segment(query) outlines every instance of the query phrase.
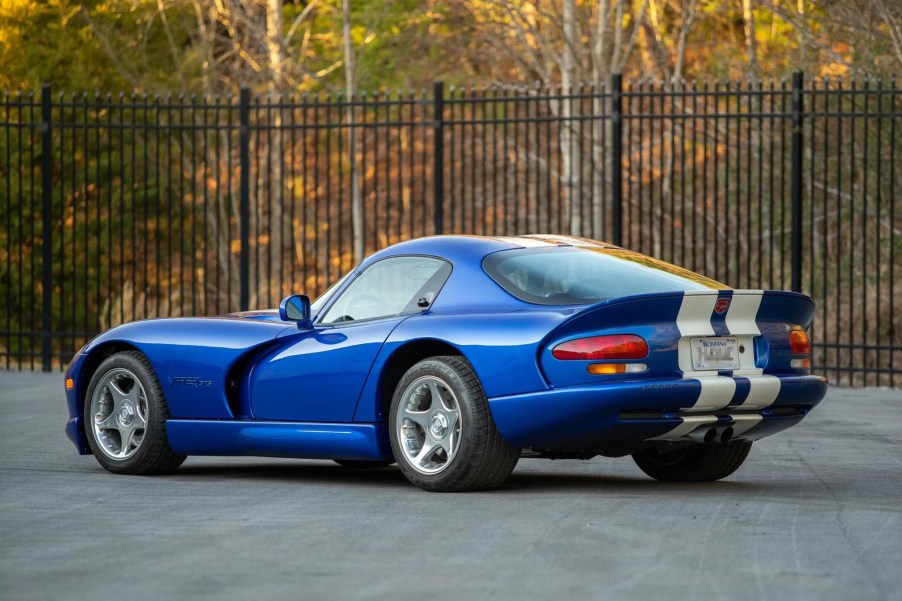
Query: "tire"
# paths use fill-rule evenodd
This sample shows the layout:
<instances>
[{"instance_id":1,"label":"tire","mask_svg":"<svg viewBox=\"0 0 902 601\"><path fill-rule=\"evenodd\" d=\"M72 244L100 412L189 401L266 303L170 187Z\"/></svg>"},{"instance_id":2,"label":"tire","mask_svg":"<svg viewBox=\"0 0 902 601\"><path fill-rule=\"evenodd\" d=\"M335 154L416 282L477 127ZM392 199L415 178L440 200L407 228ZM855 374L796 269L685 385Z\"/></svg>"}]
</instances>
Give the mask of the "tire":
<instances>
[{"instance_id":1,"label":"tire","mask_svg":"<svg viewBox=\"0 0 902 601\"><path fill-rule=\"evenodd\" d=\"M166 433L166 423L169 413L160 384L148 360L139 352L129 351L114 354L102 362L90 380L84 404L85 429L90 448L100 465L109 471L117 474L146 475L171 473L187 458L174 452L169 445Z\"/></svg>"},{"instance_id":2,"label":"tire","mask_svg":"<svg viewBox=\"0 0 902 601\"><path fill-rule=\"evenodd\" d=\"M506 481L516 465L520 455L520 449L512 447L502 439L490 414L486 397L474 372L466 360L456 356L438 356L421 361L408 370L395 389L389 416L391 446L399 467L409 482L428 491L447 492L486 490L498 487Z\"/></svg>"},{"instance_id":3,"label":"tire","mask_svg":"<svg viewBox=\"0 0 902 601\"><path fill-rule=\"evenodd\" d=\"M375 469L390 466L396 462L393 460L379 460L375 461L365 460L334 460L335 463L343 467L350 469Z\"/></svg>"},{"instance_id":4,"label":"tire","mask_svg":"<svg viewBox=\"0 0 902 601\"><path fill-rule=\"evenodd\" d=\"M635 462L641 470L654 479L670 482L706 482L719 480L730 475L740 467L748 455L753 442L741 441L732 441L726 444L697 446L661 454L657 447L648 449L632 455Z\"/></svg>"}]
</instances>

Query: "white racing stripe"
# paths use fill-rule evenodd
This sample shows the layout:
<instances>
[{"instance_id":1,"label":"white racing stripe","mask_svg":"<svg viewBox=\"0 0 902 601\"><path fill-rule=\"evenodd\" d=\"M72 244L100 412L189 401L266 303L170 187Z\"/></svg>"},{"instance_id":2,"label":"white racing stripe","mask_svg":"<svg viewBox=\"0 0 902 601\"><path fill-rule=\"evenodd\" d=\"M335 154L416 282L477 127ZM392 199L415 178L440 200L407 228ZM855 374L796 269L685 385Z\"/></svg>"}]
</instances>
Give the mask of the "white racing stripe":
<instances>
[{"instance_id":1,"label":"white racing stripe","mask_svg":"<svg viewBox=\"0 0 902 601\"><path fill-rule=\"evenodd\" d=\"M733 430L733 437L734 439L743 434L762 421L762 416L758 415L734 415L730 417L734 422L732 426Z\"/></svg>"},{"instance_id":2,"label":"white racing stripe","mask_svg":"<svg viewBox=\"0 0 902 601\"><path fill-rule=\"evenodd\" d=\"M551 247L556 245L548 240L534 238L511 236L497 236L495 239L515 245L529 248L530 247Z\"/></svg>"},{"instance_id":3,"label":"white racing stripe","mask_svg":"<svg viewBox=\"0 0 902 601\"><path fill-rule=\"evenodd\" d=\"M678 343L678 362L684 379L695 379L700 383L701 389L698 397L691 406L681 409L688 413L721 411L729 406L736 392L736 380L732 377L718 376L715 372L694 370L691 352L691 336L715 336L711 320L718 293L711 291L686 291L684 295L676 321L680 336ZM748 343L761 333L756 320L763 295L763 290L741 290L733 293L724 324L731 336L748 337ZM759 410L770 406L780 393L780 378L763 374L763 370L755 366L754 353L745 353L740 360L740 369L735 371L733 375L748 378L750 385L749 395L740 406L743 410ZM694 415L684 415L682 423L667 433L650 440L670 440L684 437L697 428L718 421L714 416ZM761 415L729 415L733 423L734 437L746 432L762 420Z\"/></svg>"},{"instance_id":4,"label":"white racing stripe","mask_svg":"<svg viewBox=\"0 0 902 601\"><path fill-rule=\"evenodd\" d=\"M750 342L761 333L756 320L763 296L763 290L742 290L733 294L730 308L725 319L725 323L731 335L748 335ZM742 370L737 370L734 375L748 378L750 385L750 391L744 402L738 406L744 409L762 409L767 407L775 401L780 391L780 378L763 374L763 370L754 366L754 353L749 353L741 366Z\"/></svg>"},{"instance_id":5,"label":"white racing stripe","mask_svg":"<svg viewBox=\"0 0 902 601\"><path fill-rule=\"evenodd\" d=\"M704 376L696 379L701 383L701 391L699 396L694 405L683 410L692 412L715 411L725 408L729 405L735 393L736 387L736 382L732 377L712 376Z\"/></svg>"},{"instance_id":6,"label":"white racing stripe","mask_svg":"<svg viewBox=\"0 0 902 601\"><path fill-rule=\"evenodd\" d=\"M757 325L756 318L761 303L763 290L744 290L734 292L725 320L725 324L730 334L734 335L738 334L756 336L760 334L760 330Z\"/></svg>"},{"instance_id":7,"label":"white racing stripe","mask_svg":"<svg viewBox=\"0 0 902 601\"><path fill-rule=\"evenodd\" d=\"M740 407L743 409L762 409L771 405L776 399L779 394L781 387L781 383L778 377L767 375L748 376L751 387L747 398Z\"/></svg>"},{"instance_id":8,"label":"white racing stripe","mask_svg":"<svg viewBox=\"0 0 902 601\"><path fill-rule=\"evenodd\" d=\"M681 337L678 343L678 363L684 379L695 379L700 382L701 390L699 396L691 407L682 408L688 411L709 411L727 407L735 391L735 382L732 378L716 376L716 372L694 372L691 351L691 336L713 336L715 332L711 323L711 318L718 295L709 291L689 291L684 294L676 322Z\"/></svg>"},{"instance_id":9,"label":"white racing stripe","mask_svg":"<svg viewBox=\"0 0 902 601\"><path fill-rule=\"evenodd\" d=\"M684 416L681 424L663 435L649 439L650 440L669 440L682 438L699 427L709 424L713 424L717 422L717 418L713 416Z\"/></svg>"}]
</instances>

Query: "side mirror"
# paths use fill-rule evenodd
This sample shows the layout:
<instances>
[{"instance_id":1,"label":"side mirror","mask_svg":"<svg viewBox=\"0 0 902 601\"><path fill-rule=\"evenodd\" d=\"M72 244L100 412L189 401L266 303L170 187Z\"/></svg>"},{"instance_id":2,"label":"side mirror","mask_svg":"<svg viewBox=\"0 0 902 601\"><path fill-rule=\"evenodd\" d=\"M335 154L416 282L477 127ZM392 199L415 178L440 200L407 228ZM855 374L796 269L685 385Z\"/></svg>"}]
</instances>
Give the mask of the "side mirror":
<instances>
[{"instance_id":1,"label":"side mirror","mask_svg":"<svg viewBox=\"0 0 902 601\"><path fill-rule=\"evenodd\" d=\"M299 329L312 329L310 302L309 296L304 295L291 295L282 300L279 307L279 315L281 320L295 322Z\"/></svg>"}]
</instances>

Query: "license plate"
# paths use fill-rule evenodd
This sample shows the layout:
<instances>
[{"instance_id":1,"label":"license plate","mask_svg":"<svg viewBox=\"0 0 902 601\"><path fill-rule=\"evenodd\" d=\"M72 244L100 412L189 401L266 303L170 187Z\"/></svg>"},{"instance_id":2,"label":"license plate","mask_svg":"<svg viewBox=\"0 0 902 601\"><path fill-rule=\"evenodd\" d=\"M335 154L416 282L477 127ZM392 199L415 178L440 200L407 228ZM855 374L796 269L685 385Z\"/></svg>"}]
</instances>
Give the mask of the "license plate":
<instances>
[{"instance_id":1,"label":"license plate","mask_svg":"<svg viewBox=\"0 0 902 601\"><path fill-rule=\"evenodd\" d=\"M730 370L739 368L739 359L738 340L734 337L705 337L691 339L691 345L694 370Z\"/></svg>"}]
</instances>

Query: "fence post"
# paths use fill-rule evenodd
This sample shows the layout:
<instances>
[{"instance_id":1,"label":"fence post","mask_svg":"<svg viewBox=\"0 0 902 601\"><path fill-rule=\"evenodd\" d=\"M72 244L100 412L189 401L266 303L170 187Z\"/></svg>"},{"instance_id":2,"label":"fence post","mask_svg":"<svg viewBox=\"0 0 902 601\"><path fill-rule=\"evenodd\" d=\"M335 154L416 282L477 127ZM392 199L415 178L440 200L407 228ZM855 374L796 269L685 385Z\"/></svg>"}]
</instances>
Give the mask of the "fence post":
<instances>
[{"instance_id":1,"label":"fence post","mask_svg":"<svg viewBox=\"0 0 902 601\"><path fill-rule=\"evenodd\" d=\"M802 266L802 177L803 168L802 161L803 139L803 75L802 71L795 71L792 78L792 156L791 179L791 289L796 292L801 292Z\"/></svg>"},{"instance_id":2,"label":"fence post","mask_svg":"<svg viewBox=\"0 0 902 601\"><path fill-rule=\"evenodd\" d=\"M41 169L42 191L42 312L41 349L42 371L47 372L52 371L52 268L52 188L53 176L51 86L44 83L41 88Z\"/></svg>"},{"instance_id":3,"label":"fence post","mask_svg":"<svg viewBox=\"0 0 902 601\"><path fill-rule=\"evenodd\" d=\"M443 192L444 158L443 117L444 83L436 80L433 84L433 140L434 148L433 181L434 211L434 234L439 235L443 233Z\"/></svg>"},{"instance_id":4,"label":"fence post","mask_svg":"<svg viewBox=\"0 0 902 601\"><path fill-rule=\"evenodd\" d=\"M612 109L611 113L612 157L611 161L612 177L612 244L622 246L622 205L623 201L622 184L622 74L614 72L611 76Z\"/></svg>"},{"instance_id":5,"label":"fence post","mask_svg":"<svg viewBox=\"0 0 902 601\"><path fill-rule=\"evenodd\" d=\"M249 89L241 86L239 97L239 139L240 161L239 206L240 265L239 269L240 289L239 310L246 312L249 308L249 270L250 265L249 256L249 228L250 210L249 187L250 166L249 153L249 115L250 93Z\"/></svg>"}]
</instances>

